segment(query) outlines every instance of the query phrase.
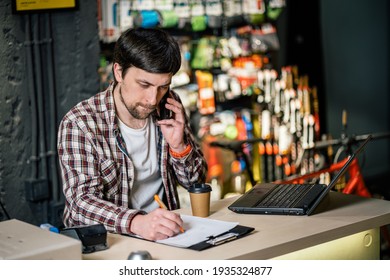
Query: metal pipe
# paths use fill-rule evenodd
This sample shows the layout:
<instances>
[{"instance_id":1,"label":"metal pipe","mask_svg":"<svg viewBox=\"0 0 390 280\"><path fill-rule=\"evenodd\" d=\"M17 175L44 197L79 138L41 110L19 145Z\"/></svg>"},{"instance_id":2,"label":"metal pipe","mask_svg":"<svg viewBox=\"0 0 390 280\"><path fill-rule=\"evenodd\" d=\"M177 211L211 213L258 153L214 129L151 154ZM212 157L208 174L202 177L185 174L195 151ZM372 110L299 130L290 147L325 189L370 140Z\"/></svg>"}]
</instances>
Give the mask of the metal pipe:
<instances>
[{"instance_id":1,"label":"metal pipe","mask_svg":"<svg viewBox=\"0 0 390 280\"><path fill-rule=\"evenodd\" d=\"M43 178L47 178L47 164L46 143L45 120L45 112L43 96L42 77L41 57L39 43L39 15L32 15L33 19L33 44L34 56L35 76L37 95L38 120L39 132L40 159L42 170L41 174Z\"/></svg>"},{"instance_id":2,"label":"metal pipe","mask_svg":"<svg viewBox=\"0 0 390 280\"><path fill-rule=\"evenodd\" d=\"M34 61L36 88L37 97L38 119L39 139L39 143L40 151L39 155L41 166L41 176L44 180L48 180L47 159L46 135L45 122L45 115L44 96L42 82L42 76L41 53L40 44L41 44L39 36L40 32L39 24L40 26L40 15L35 13L32 17L33 21L32 25L33 29L33 41ZM48 216L48 200L43 200L45 201L38 202L41 207L42 211L42 221L46 221Z\"/></svg>"},{"instance_id":3,"label":"metal pipe","mask_svg":"<svg viewBox=\"0 0 390 280\"><path fill-rule=\"evenodd\" d=\"M47 79L48 85L50 126L49 135L49 149L48 153L50 157L50 170L52 177L52 191L53 199L56 203L60 200L59 193L58 171L57 160L56 146L57 138L57 131L56 116L57 112L56 107L56 96L54 78L53 55L52 46L52 42L51 19L50 14L45 14L44 18L45 24L45 32L47 48L46 57L47 55Z\"/></svg>"},{"instance_id":4,"label":"metal pipe","mask_svg":"<svg viewBox=\"0 0 390 280\"><path fill-rule=\"evenodd\" d=\"M28 161L31 165L31 178L38 178L38 162L39 158L37 141L38 137L36 132L38 131L37 124L37 111L36 96L34 80L34 73L33 66L31 33L31 20L30 15L25 15L25 40L24 44L26 48L26 58L28 87L28 91L30 96L31 122L31 156Z\"/></svg>"}]
</instances>

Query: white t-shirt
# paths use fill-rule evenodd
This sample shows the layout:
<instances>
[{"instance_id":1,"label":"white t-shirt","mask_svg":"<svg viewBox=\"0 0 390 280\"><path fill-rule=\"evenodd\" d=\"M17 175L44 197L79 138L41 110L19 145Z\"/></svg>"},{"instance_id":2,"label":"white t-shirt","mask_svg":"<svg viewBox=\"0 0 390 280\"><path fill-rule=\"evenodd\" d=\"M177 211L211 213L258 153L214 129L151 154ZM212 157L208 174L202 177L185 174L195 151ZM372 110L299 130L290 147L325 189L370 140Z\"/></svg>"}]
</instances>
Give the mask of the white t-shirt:
<instances>
[{"instance_id":1,"label":"white t-shirt","mask_svg":"<svg viewBox=\"0 0 390 280\"><path fill-rule=\"evenodd\" d=\"M162 180L158 164L157 139L157 128L151 117L149 117L144 127L138 129L134 129L127 126L119 119L119 127L126 144L127 151L134 165L134 177L133 187L130 192L129 196L129 208L136 209L140 209L149 212L159 207L158 205L154 200L154 195L158 194L161 198L163 193Z\"/></svg>"}]
</instances>

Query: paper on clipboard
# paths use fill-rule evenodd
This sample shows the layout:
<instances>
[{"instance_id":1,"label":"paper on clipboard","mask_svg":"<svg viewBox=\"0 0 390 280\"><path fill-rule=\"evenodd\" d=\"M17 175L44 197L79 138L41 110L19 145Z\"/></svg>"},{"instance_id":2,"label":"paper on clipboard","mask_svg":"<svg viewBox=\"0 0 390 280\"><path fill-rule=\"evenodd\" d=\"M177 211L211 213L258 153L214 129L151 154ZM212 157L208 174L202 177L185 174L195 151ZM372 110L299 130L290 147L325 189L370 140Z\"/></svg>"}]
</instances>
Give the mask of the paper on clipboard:
<instances>
[{"instance_id":1,"label":"paper on clipboard","mask_svg":"<svg viewBox=\"0 0 390 280\"><path fill-rule=\"evenodd\" d=\"M177 247L187 248L193 245L206 240L211 236L216 236L226 232L238 225L238 222L228 222L217 220L186 215L181 215L184 225L185 232L170 238L156 241L158 243L169 245Z\"/></svg>"}]
</instances>

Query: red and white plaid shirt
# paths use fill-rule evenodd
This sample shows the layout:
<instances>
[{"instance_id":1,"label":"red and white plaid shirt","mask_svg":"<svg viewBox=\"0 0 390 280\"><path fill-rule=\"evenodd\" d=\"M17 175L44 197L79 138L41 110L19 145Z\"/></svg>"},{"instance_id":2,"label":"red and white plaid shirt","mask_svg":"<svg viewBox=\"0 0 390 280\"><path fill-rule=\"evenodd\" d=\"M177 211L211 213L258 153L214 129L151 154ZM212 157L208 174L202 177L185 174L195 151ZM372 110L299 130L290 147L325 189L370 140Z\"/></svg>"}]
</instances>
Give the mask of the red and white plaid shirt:
<instances>
[{"instance_id":1,"label":"red and white plaid shirt","mask_svg":"<svg viewBox=\"0 0 390 280\"><path fill-rule=\"evenodd\" d=\"M131 159L127 155L125 142L121 136L116 116L113 95L113 85L111 84L107 90L79 103L65 115L59 127L58 140L58 151L63 184L63 189L66 201L63 220L66 227L81 225L102 223L108 231L120 233L130 233L130 224L133 217L143 211L128 208L129 196L133 183L134 166ZM185 140L192 148L189 155L180 159L170 156L168 146L162 135L161 130L158 128L158 160L168 206L171 210L179 208L178 197L176 188L178 184L186 188L196 182L204 182L207 171L207 165L202 152L190 129L189 122L187 117L184 134ZM172 96L180 102L178 95L171 91Z\"/></svg>"}]
</instances>

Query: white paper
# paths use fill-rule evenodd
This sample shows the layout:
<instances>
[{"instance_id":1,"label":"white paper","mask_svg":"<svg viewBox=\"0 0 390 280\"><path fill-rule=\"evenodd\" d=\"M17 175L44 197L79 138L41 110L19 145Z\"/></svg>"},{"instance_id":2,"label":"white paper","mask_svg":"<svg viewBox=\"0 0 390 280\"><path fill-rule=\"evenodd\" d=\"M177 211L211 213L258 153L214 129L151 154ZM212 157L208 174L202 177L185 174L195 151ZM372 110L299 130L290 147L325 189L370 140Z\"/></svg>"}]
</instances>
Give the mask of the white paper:
<instances>
[{"instance_id":1,"label":"white paper","mask_svg":"<svg viewBox=\"0 0 390 280\"><path fill-rule=\"evenodd\" d=\"M215 236L223 233L233 228L238 225L238 222L228 222L198 217L186 215L180 215L184 223L183 227L185 231L184 233L180 233L173 237L167 239L161 240L156 241L156 242L168 245L187 248L193 245L206 240L211 236Z\"/></svg>"}]
</instances>

